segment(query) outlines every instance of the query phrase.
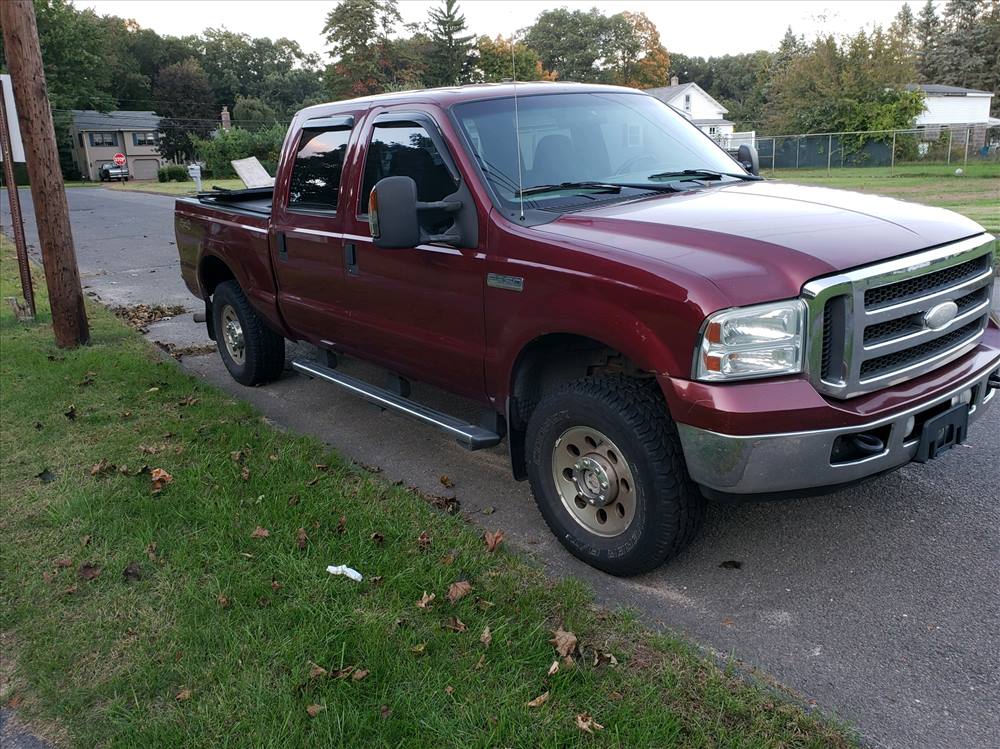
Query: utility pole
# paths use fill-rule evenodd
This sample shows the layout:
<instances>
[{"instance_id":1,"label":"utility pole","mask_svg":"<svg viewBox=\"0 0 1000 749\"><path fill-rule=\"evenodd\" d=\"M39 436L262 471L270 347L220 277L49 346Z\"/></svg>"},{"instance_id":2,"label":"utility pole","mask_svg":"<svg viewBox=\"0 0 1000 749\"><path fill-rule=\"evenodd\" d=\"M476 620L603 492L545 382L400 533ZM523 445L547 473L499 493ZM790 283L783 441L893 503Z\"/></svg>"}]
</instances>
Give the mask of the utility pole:
<instances>
[{"instance_id":1,"label":"utility pole","mask_svg":"<svg viewBox=\"0 0 1000 749\"><path fill-rule=\"evenodd\" d=\"M10 134L3 86L0 82L0 150L3 156L3 172L9 200L13 232L23 297L28 314L33 319L36 314L32 283L18 190L14 173L14 154Z\"/></svg>"},{"instance_id":2,"label":"utility pole","mask_svg":"<svg viewBox=\"0 0 1000 749\"><path fill-rule=\"evenodd\" d=\"M56 344L61 347L73 347L89 342L89 328L71 231L68 207L59 164L58 153L44 72L33 4L30 0L4 0L0 5L0 22L2 26L7 66L11 75L30 181L36 221L41 247Z\"/></svg>"}]
</instances>

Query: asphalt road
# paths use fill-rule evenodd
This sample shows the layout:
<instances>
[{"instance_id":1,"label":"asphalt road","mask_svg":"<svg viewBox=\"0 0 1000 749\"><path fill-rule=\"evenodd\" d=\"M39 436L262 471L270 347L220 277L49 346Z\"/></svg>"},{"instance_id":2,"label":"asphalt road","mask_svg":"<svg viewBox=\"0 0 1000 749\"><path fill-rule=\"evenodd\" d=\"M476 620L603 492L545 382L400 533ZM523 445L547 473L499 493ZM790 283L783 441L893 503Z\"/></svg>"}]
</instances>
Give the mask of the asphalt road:
<instances>
[{"instance_id":1,"label":"asphalt road","mask_svg":"<svg viewBox=\"0 0 1000 749\"><path fill-rule=\"evenodd\" d=\"M602 604L635 609L651 626L675 629L709 650L750 664L827 710L859 726L872 745L904 749L997 747L1000 728L1000 410L995 407L975 427L967 444L928 465L908 467L870 483L821 498L710 507L704 531L680 557L658 571L628 581L609 577L573 560L547 532L526 485L511 481L504 446L470 454L437 432L375 408L330 386L291 374L267 388L244 389L229 378L217 355L185 357L182 365L200 377L254 404L278 426L317 436L358 462L381 467L387 477L435 494L450 493L438 481L443 473L451 478L463 512L476 524L506 530L510 542L538 559L554 577L571 575L588 580ZM180 283L172 232L172 198L85 188L68 191L78 256L87 290L110 304L148 302L197 304ZM152 326L151 338L183 344L208 341L187 316ZM416 384L413 396L449 412L474 416L477 409L439 391ZM346 362L347 371L378 379L380 374L357 362ZM35 237L29 196L22 191L30 241ZM727 559L741 562L739 569L719 567ZM297 346L289 353L311 355ZM10 228L4 195L5 226Z\"/></svg>"}]
</instances>

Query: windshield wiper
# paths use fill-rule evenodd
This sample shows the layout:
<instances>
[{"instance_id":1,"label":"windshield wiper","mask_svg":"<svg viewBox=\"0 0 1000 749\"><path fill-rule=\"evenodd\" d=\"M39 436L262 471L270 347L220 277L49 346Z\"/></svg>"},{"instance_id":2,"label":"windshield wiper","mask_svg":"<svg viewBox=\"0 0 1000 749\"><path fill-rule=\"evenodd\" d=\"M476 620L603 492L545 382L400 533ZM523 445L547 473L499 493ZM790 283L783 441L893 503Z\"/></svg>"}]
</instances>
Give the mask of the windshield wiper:
<instances>
[{"instance_id":1,"label":"windshield wiper","mask_svg":"<svg viewBox=\"0 0 1000 749\"><path fill-rule=\"evenodd\" d=\"M685 169L685 170L654 173L646 178L652 180L656 179L665 180L685 181L702 179L703 180L717 180L727 177L750 181L754 181L763 179L757 175L734 173L721 172L712 170L698 169Z\"/></svg>"},{"instance_id":2,"label":"windshield wiper","mask_svg":"<svg viewBox=\"0 0 1000 749\"><path fill-rule=\"evenodd\" d=\"M617 193L621 191L622 186L617 184L591 181L578 181L576 182L565 182L557 184L550 184L531 186L514 192L514 197L523 197L557 191L566 190L585 189L608 193Z\"/></svg>"}]
</instances>

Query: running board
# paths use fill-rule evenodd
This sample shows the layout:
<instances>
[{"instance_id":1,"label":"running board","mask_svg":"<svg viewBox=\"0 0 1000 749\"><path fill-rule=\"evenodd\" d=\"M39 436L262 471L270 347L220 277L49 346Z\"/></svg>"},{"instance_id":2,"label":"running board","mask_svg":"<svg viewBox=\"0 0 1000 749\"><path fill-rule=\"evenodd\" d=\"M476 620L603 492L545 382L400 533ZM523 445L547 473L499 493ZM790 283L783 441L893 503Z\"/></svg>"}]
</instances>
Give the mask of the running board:
<instances>
[{"instance_id":1,"label":"running board","mask_svg":"<svg viewBox=\"0 0 1000 749\"><path fill-rule=\"evenodd\" d=\"M311 361L293 360L291 364L294 370L311 378L318 378L336 385L377 405L400 413L436 427L455 438L460 445L470 450L475 450L495 446L500 442L502 436L484 427L466 423L454 417L415 402L389 390L368 383Z\"/></svg>"}]
</instances>

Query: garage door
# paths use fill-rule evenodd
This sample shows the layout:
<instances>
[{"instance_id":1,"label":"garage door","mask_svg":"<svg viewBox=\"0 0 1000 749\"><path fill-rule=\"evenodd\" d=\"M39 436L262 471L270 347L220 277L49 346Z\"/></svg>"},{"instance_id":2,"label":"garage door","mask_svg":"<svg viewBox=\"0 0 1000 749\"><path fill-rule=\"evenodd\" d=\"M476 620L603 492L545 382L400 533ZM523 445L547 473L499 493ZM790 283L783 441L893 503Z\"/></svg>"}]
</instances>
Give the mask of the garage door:
<instances>
[{"instance_id":1,"label":"garage door","mask_svg":"<svg viewBox=\"0 0 1000 749\"><path fill-rule=\"evenodd\" d=\"M130 178L138 180L149 180L156 179L159 166L159 162L155 159L134 159L132 165Z\"/></svg>"}]
</instances>

